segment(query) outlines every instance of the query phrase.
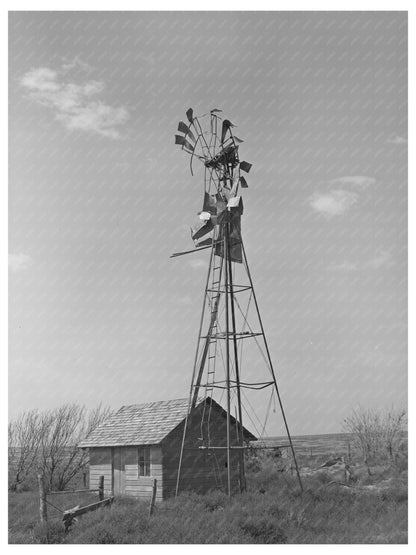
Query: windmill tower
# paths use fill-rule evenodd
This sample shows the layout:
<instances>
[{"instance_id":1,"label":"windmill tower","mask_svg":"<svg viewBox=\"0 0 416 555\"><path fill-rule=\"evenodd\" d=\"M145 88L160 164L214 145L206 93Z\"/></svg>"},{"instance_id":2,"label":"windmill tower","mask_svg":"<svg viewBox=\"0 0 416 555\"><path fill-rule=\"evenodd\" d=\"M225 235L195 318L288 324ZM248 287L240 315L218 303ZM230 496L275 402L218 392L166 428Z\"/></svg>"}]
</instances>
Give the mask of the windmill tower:
<instances>
[{"instance_id":1,"label":"windmill tower","mask_svg":"<svg viewBox=\"0 0 416 555\"><path fill-rule=\"evenodd\" d=\"M248 173L253 165L239 159L239 146L243 141L233 134L233 123L220 117L221 110L215 109L197 118L190 108L186 113L188 123L180 121L175 141L190 157L190 168L192 176L194 159L202 163L204 174L203 202L196 223L190 230L195 249L176 253L172 257L198 252L205 249L209 251L209 262L189 396L188 415L202 399L213 399L226 405L227 426L226 431L226 445L215 445L214 435L210 425L211 404L205 403L200 424L200 449L205 449L212 453L226 452L227 484L221 484L230 496L232 492L231 466L237 452L239 483L240 492L245 490L244 450L248 448L244 441L243 424L247 419L260 438L266 436L271 411L280 413L282 430L287 438L287 447L290 451L301 489L302 484L291 437L260 313L241 233L241 218L244 210L241 189L249 187L243 173ZM185 424L177 478L176 495L180 491L183 454L187 431L187 419Z\"/></svg>"}]
</instances>

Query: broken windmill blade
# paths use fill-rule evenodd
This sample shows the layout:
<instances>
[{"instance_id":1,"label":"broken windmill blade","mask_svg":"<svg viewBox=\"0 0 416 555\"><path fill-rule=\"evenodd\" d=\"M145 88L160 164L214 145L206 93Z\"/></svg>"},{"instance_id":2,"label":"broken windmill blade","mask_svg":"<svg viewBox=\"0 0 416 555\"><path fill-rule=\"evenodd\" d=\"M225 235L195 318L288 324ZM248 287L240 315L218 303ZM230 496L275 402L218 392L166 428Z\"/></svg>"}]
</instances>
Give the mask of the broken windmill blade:
<instances>
[{"instance_id":1,"label":"broken windmill blade","mask_svg":"<svg viewBox=\"0 0 416 555\"><path fill-rule=\"evenodd\" d=\"M222 125L221 144L224 144L227 133L228 132L229 132L232 127L234 127L232 123L228 120L227 119L223 121Z\"/></svg>"},{"instance_id":2,"label":"broken windmill blade","mask_svg":"<svg viewBox=\"0 0 416 555\"><path fill-rule=\"evenodd\" d=\"M198 449L209 456L214 451L226 457L213 472L218 473L218 480L230 496L238 483L241 491L245 488L244 452L248 437L255 437L244 427L243 418L248 418L253 426L258 426L250 416L254 410L250 400L250 395L259 395L254 404L261 411L265 422L255 429L258 438L263 438L273 400L280 408L283 429L288 438L301 488L302 485L291 438L280 395L242 239L241 222L244 211L243 199L238 190L249 187L241 172L250 173L253 164L239 159L239 147L243 141L234 135L232 121L218 117L220 110L216 108L201 116L195 116L191 108L186 113L188 124L180 121L177 129L182 135L176 135L175 140L191 157L191 174L193 156L201 161L204 174L202 205L190 233L195 248L176 253L172 257L208 250L210 254L199 331L190 387L188 416L185 422L176 483L176 495L185 484L182 472L185 451L194 449L190 445L195 427L193 411L198 406L203 406L198 427ZM225 392L225 435L221 436L210 425L210 408L215 396L221 401L221 392ZM256 352L248 357L250 364L243 366L242 345L251 344ZM257 361L265 362L262 372ZM205 403L196 405L202 397Z\"/></svg>"},{"instance_id":3,"label":"broken windmill blade","mask_svg":"<svg viewBox=\"0 0 416 555\"><path fill-rule=\"evenodd\" d=\"M180 121L178 125L178 131L184 133L185 137L188 136L193 143L197 142L191 130L190 129L184 122Z\"/></svg>"}]
</instances>

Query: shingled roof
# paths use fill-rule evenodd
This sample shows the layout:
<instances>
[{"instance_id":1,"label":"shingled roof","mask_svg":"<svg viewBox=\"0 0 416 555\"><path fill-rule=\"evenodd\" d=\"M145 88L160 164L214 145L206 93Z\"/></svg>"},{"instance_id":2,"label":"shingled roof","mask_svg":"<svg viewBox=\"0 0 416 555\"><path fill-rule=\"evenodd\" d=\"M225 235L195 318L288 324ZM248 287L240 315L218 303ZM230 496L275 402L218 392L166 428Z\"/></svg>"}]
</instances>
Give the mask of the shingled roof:
<instances>
[{"instance_id":1,"label":"shingled roof","mask_svg":"<svg viewBox=\"0 0 416 555\"><path fill-rule=\"evenodd\" d=\"M124 406L112 415L86 438L80 442L79 447L83 448L90 447L109 447L120 446L153 445L160 443L168 434L186 418L188 408L189 398ZM243 430L250 440L256 439L250 432ZM214 401L207 398L214 404L224 413L224 409Z\"/></svg>"}]
</instances>

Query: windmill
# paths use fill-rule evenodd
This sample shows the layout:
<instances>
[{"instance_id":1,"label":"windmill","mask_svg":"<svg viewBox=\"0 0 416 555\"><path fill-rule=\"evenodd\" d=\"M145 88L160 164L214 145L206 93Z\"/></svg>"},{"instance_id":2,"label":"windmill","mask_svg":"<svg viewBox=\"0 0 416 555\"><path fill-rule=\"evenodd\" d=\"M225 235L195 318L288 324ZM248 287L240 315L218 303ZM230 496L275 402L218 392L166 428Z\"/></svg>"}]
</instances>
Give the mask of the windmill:
<instances>
[{"instance_id":1,"label":"windmill","mask_svg":"<svg viewBox=\"0 0 416 555\"><path fill-rule=\"evenodd\" d=\"M231 476L231 453L238 452L239 487L242 492L245 488L244 450L248 448L243 437L243 420L248 419L260 437L264 437L271 410L280 411L283 427L291 453L300 486L303 490L295 453L260 313L241 233L241 218L244 210L241 190L249 187L244 174L248 174L253 165L239 158L239 147L243 141L234 134L231 121L220 116L221 110L216 109L196 118L191 108L186 112L187 123L180 120L175 141L190 157L190 168L192 176L195 161L202 165L204 174L204 187L202 205L190 234L195 246L190 250L174 253L175 257L206 249L210 252L197 345L189 395L188 416L201 399L217 399L220 405L225 394L227 422L227 444L219 446L211 438L209 402L204 407L200 427L200 449L206 449L214 454L220 450L226 450L227 482L224 486L230 496L232 491ZM176 495L180 489L183 453L187 431L187 421L185 421L177 478ZM255 407L261 407L262 418L255 417ZM250 355L247 344L251 344ZM243 369L243 357L246 363Z\"/></svg>"}]
</instances>

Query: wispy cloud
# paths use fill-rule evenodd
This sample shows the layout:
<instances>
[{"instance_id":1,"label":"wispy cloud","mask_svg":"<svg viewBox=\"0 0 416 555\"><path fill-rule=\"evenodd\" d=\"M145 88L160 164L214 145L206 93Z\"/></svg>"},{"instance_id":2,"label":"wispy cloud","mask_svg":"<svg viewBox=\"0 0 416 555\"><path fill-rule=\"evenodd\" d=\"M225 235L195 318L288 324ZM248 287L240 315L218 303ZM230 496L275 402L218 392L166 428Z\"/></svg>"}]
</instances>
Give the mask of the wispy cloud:
<instances>
[{"instance_id":1,"label":"wispy cloud","mask_svg":"<svg viewBox=\"0 0 416 555\"><path fill-rule=\"evenodd\" d=\"M408 143L407 139L396 134L389 137L387 140L388 143L399 145L403 145Z\"/></svg>"},{"instance_id":2,"label":"wispy cloud","mask_svg":"<svg viewBox=\"0 0 416 555\"><path fill-rule=\"evenodd\" d=\"M376 183L376 179L372 177L364 176L344 176L329 181L329 185L334 185L344 187L352 186L361 189L363 189L373 185Z\"/></svg>"},{"instance_id":3,"label":"wispy cloud","mask_svg":"<svg viewBox=\"0 0 416 555\"><path fill-rule=\"evenodd\" d=\"M336 264L332 264L328 266L328 270L332 272L347 273L353 272L357 270L358 268L357 264L347 261L343 261L342 263Z\"/></svg>"},{"instance_id":4,"label":"wispy cloud","mask_svg":"<svg viewBox=\"0 0 416 555\"><path fill-rule=\"evenodd\" d=\"M365 176L353 175L355 176L344 176L333 179L326 182L325 191L315 192L309 199L309 204L315 211L329 218L342 215L350 209L358 200L363 191L376 183L376 178Z\"/></svg>"},{"instance_id":5,"label":"wispy cloud","mask_svg":"<svg viewBox=\"0 0 416 555\"><path fill-rule=\"evenodd\" d=\"M195 258L188 261L189 266L193 269L206 268L207 266L207 260L206 260L199 258Z\"/></svg>"},{"instance_id":6,"label":"wispy cloud","mask_svg":"<svg viewBox=\"0 0 416 555\"><path fill-rule=\"evenodd\" d=\"M377 269L384 267L389 267L394 264L391 253L385 250L380 250L372 259L368 261L366 265L368 268Z\"/></svg>"},{"instance_id":7,"label":"wispy cloud","mask_svg":"<svg viewBox=\"0 0 416 555\"><path fill-rule=\"evenodd\" d=\"M364 262L360 262L344 261L340 263L335 263L328 266L328 270L332 272L346 273L350 273L362 270L377 270L379 269L393 266L394 264L393 258L390 252L386 250L380 250L370 259Z\"/></svg>"},{"instance_id":8,"label":"wispy cloud","mask_svg":"<svg viewBox=\"0 0 416 555\"><path fill-rule=\"evenodd\" d=\"M75 67L83 69L79 61L64 65L58 70L42 67L30 70L22 76L20 83L28 91L31 98L38 103L48 107L53 111L55 118L59 121L68 129L92 132L113 139L120 139L120 133L117 128L128 120L129 114L125 107L113 107L100 100L99 96L104 90L105 86L102 81L88 80L81 83L76 83L68 79L68 73Z\"/></svg>"},{"instance_id":9,"label":"wispy cloud","mask_svg":"<svg viewBox=\"0 0 416 555\"><path fill-rule=\"evenodd\" d=\"M317 212L325 216L330 218L344 214L347 211L357 202L358 197L357 193L340 189L321 193L317 192L312 195L309 200L310 206Z\"/></svg>"},{"instance_id":10,"label":"wispy cloud","mask_svg":"<svg viewBox=\"0 0 416 555\"><path fill-rule=\"evenodd\" d=\"M8 261L9 269L13 272L18 272L24 270L30 267L33 263L33 259L29 256L25 254L21 253L10 253L8 257Z\"/></svg>"}]
</instances>

